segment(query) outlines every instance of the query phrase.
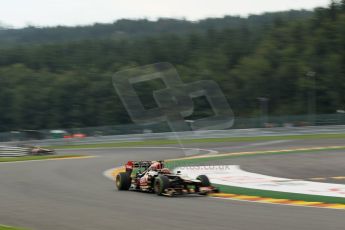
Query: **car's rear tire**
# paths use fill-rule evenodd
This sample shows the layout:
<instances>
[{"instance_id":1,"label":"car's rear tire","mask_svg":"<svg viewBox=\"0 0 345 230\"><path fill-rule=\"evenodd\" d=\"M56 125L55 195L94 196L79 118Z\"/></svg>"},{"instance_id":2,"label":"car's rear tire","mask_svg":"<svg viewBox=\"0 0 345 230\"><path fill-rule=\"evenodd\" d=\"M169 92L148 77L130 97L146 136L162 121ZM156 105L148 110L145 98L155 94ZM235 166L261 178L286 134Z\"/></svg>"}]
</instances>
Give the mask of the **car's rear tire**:
<instances>
[{"instance_id":1,"label":"car's rear tire","mask_svg":"<svg viewBox=\"0 0 345 230\"><path fill-rule=\"evenodd\" d=\"M129 173L124 172L120 172L116 177L116 185L119 191L120 190L129 190L129 189L131 185L131 179L129 175L127 174Z\"/></svg>"},{"instance_id":2,"label":"car's rear tire","mask_svg":"<svg viewBox=\"0 0 345 230\"><path fill-rule=\"evenodd\" d=\"M206 187L211 186L211 184L208 177L205 175L199 175L196 179L201 181L201 187Z\"/></svg>"},{"instance_id":3,"label":"car's rear tire","mask_svg":"<svg viewBox=\"0 0 345 230\"><path fill-rule=\"evenodd\" d=\"M157 195L162 195L165 191L165 190L169 188L170 186L169 178L167 176L161 175L157 177L156 178L154 182L154 190Z\"/></svg>"}]
</instances>

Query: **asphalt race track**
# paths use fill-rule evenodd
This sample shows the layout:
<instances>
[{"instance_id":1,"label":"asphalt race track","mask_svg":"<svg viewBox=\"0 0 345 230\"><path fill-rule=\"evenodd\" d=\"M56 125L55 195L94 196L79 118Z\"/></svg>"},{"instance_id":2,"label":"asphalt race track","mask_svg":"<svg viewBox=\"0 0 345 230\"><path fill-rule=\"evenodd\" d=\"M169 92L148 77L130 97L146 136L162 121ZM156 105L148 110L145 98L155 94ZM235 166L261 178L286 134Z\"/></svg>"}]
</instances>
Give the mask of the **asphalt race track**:
<instances>
[{"instance_id":1,"label":"asphalt race track","mask_svg":"<svg viewBox=\"0 0 345 230\"><path fill-rule=\"evenodd\" d=\"M148 194L133 192L120 192L116 190L114 184L102 175L104 171L128 160L177 158L184 155L181 151L176 149L142 148L114 148L98 150L75 150L61 151L65 153L81 153L99 156L95 158L13 163L0 164L0 223L40 230L55 230L60 229L69 230L150 229L183 229L190 230L195 229L256 230L301 230L308 229L317 230L344 229L345 224L344 211L318 208L288 206L218 199L205 197L179 197L175 198L159 197L153 194ZM232 164L240 164L243 169L250 171L276 176L299 178L327 176L345 176L345 152L333 151L326 156L322 153L318 154L301 154L262 156L256 156L248 158L238 158L221 163ZM220 143L189 145L191 147L214 149L220 152L234 152L263 149L280 149L294 147L311 146L342 145L344 140L331 140L325 141L315 140L303 141L298 140L282 142L229 143Z\"/></svg>"}]
</instances>

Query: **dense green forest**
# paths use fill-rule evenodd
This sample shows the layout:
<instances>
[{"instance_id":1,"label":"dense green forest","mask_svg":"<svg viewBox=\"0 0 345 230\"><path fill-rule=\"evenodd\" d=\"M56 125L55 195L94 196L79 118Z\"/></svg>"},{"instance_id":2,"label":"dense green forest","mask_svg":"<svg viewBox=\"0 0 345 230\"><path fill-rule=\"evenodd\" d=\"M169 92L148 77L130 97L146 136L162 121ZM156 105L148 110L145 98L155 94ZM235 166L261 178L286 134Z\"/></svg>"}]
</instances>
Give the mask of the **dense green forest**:
<instances>
[{"instance_id":1,"label":"dense green forest","mask_svg":"<svg viewBox=\"0 0 345 230\"><path fill-rule=\"evenodd\" d=\"M183 35L193 33L203 33L209 29L236 29L240 28L244 25L249 28L261 28L263 25L268 26L272 25L277 17L288 21L311 17L312 12L303 10L300 11L293 10L285 12L268 13L261 15L251 15L247 18L243 18L234 16L227 16L223 18L210 18L194 22L183 20L164 18L159 19L156 21L150 21L146 19L138 20L131 20L125 19L119 20L111 24L96 24L89 26L68 27L62 26L47 28L39 28L32 26L22 29L1 29L1 22L0 25L0 47L22 44L35 44L77 41L87 39L107 39L118 40L126 38L139 38L145 36L149 36L167 34L174 34Z\"/></svg>"},{"instance_id":2,"label":"dense green forest","mask_svg":"<svg viewBox=\"0 0 345 230\"><path fill-rule=\"evenodd\" d=\"M260 115L260 106L257 97L265 97L269 99L268 108L271 115L307 114L311 94L315 95L315 112L320 113L334 113L338 109L345 109L345 0L334 2L327 8L318 8L313 11L291 11L251 16L247 18L228 17L191 22L183 20L163 19L154 22L146 20L121 20L111 24L99 24L83 27L69 27L9 29L0 29L0 130L65 128L122 124L131 122L112 85L111 78L114 73L125 68L160 62L169 62L176 66L182 79L187 83L201 79L212 79L219 83L236 115L248 117Z\"/></svg>"}]
</instances>

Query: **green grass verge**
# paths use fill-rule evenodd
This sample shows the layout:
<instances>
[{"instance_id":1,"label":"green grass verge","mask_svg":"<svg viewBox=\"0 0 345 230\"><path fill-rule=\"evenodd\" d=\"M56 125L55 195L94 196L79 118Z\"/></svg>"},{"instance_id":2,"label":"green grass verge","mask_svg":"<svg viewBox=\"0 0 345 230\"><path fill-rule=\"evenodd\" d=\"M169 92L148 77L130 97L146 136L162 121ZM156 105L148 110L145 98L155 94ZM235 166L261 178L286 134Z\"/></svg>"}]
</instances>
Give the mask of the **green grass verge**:
<instances>
[{"instance_id":1,"label":"green grass verge","mask_svg":"<svg viewBox=\"0 0 345 230\"><path fill-rule=\"evenodd\" d=\"M315 195L299 194L295 193L281 192L265 190L252 189L239 187L221 185L215 184L215 186L219 188L222 193L228 193L241 195L256 196L267 198L285 199L294 200L299 200L313 202L335 203L340 204L345 204L345 198L335 197L321 196Z\"/></svg>"},{"instance_id":2,"label":"green grass verge","mask_svg":"<svg viewBox=\"0 0 345 230\"><path fill-rule=\"evenodd\" d=\"M310 134L306 135L295 135L273 136L268 136L246 137L241 137L219 138L192 139L183 140L182 142L183 144L204 143L210 143L233 142L247 142L260 141L283 140L288 140L311 139L336 139L345 138L345 134ZM175 140L166 140L161 139L157 140L151 140L143 141L127 142L105 143L75 145L52 146L48 146L51 148L56 149L62 149L69 148L73 149L86 148L94 148L117 147L133 147L148 146L167 145L180 144Z\"/></svg>"},{"instance_id":3,"label":"green grass verge","mask_svg":"<svg viewBox=\"0 0 345 230\"><path fill-rule=\"evenodd\" d=\"M0 163L3 162L10 162L27 161L39 160L54 159L74 157L81 157L84 155L50 155L46 156L31 156L13 157L0 157ZM1 227L0 229L1 230Z\"/></svg>"},{"instance_id":4,"label":"green grass verge","mask_svg":"<svg viewBox=\"0 0 345 230\"><path fill-rule=\"evenodd\" d=\"M2 225L0 225L0 230L25 230L21 228L16 228L8 226Z\"/></svg>"},{"instance_id":5,"label":"green grass verge","mask_svg":"<svg viewBox=\"0 0 345 230\"><path fill-rule=\"evenodd\" d=\"M313 195L292 193L284 192L280 192L265 190L252 189L232 186L214 184L219 188L222 193L228 193L242 195L254 196L258 196L266 198L286 199L293 200L300 200L314 202L334 203L345 204L345 198ZM191 165L201 165L205 163L209 162L213 160L221 160L242 157L251 157L259 155L269 155L292 154L305 153L316 154L321 151L334 150L330 148L324 148L326 149L316 150L293 151L287 152L272 152L268 153L262 152L256 152L255 154L231 156L232 155L222 156L214 156L202 158L186 159L178 159L167 162L166 166L172 169L177 167L181 167ZM345 149L345 148L338 148L340 149Z\"/></svg>"}]
</instances>

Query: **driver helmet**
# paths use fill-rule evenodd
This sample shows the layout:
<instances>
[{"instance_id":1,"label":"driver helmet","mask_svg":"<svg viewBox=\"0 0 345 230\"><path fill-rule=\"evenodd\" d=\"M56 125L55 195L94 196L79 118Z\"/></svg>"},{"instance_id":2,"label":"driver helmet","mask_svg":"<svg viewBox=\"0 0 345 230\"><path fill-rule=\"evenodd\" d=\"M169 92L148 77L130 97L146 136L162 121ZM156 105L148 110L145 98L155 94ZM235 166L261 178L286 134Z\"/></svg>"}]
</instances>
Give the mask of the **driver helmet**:
<instances>
[{"instance_id":1,"label":"driver helmet","mask_svg":"<svg viewBox=\"0 0 345 230\"><path fill-rule=\"evenodd\" d=\"M162 169L162 164L159 162L155 162L151 164L150 169L151 170L158 170Z\"/></svg>"}]
</instances>

